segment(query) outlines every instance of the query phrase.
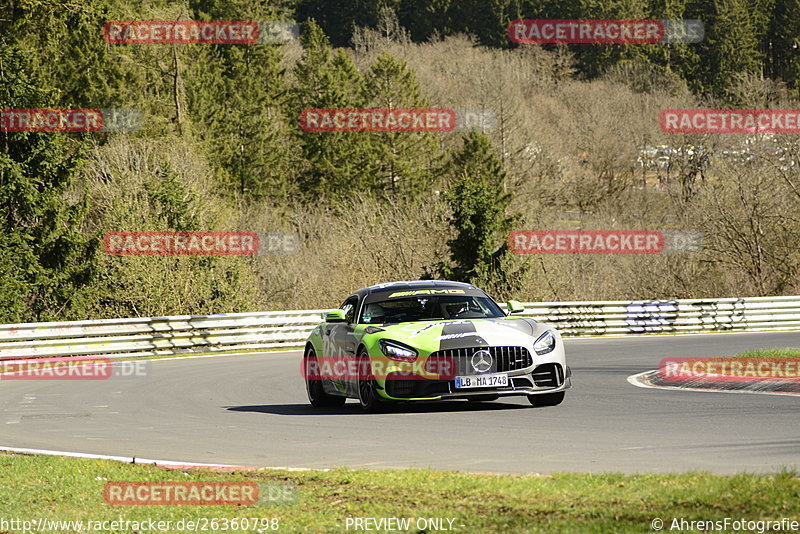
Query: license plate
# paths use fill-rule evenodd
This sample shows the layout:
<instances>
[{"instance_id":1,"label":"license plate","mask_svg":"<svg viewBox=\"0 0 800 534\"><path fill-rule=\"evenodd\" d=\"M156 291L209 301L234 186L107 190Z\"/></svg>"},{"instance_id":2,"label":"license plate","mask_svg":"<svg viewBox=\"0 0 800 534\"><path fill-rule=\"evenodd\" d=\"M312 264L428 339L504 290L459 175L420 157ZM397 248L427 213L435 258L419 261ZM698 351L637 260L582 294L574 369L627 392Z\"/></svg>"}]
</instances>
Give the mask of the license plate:
<instances>
[{"instance_id":1,"label":"license plate","mask_svg":"<svg viewBox=\"0 0 800 534\"><path fill-rule=\"evenodd\" d=\"M496 373L492 374L463 376L455 376L455 385L456 389L473 388L503 387L508 386L508 375L503 373Z\"/></svg>"}]
</instances>

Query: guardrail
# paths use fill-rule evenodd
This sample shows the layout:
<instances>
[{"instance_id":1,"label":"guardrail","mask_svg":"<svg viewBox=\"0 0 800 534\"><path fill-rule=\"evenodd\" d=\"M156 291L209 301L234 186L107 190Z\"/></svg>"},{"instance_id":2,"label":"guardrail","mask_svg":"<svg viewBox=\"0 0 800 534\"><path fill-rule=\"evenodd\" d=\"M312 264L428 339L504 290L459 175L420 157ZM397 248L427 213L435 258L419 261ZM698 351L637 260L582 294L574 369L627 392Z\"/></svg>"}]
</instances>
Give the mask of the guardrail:
<instances>
[{"instance_id":1,"label":"guardrail","mask_svg":"<svg viewBox=\"0 0 800 534\"><path fill-rule=\"evenodd\" d=\"M243 350L254 350L301 346L325 310L302 310L190 316L91 320L83 321L0 325L0 360L52 356L103 355L111 357L124 357ZM543 303L525 303L526 310L521 315L553 324L566 336L745 331L770 331L800 329L800 296L779 297Z\"/></svg>"}]
</instances>

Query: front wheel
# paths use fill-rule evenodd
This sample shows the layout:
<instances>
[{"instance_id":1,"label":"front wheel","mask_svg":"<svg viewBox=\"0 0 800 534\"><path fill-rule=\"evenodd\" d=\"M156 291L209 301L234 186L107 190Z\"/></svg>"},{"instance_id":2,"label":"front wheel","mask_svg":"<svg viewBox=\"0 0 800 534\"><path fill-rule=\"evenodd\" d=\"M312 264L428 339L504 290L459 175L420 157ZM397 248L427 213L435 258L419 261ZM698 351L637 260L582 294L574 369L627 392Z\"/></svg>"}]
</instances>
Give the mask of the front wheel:
<instances>
[{"instance_id":1,"label":"front wheel","mask_svg":"<svg viewBox=\"0 0 800 534\"><path fill-rule=\"evenodd\" d=\"M359 375L358 386L358 400L363 410L368 413L374 413L380 411L384 406L376 390L376 384L371 370L370 359L366 351L363 348L359 353L357 358L358 362Z\"/></svg>"},{"instance_id":2,"label":"front wheel","mask_svg":"<svg viewBox=\"0 0 800 534\"><path fill-rule=\"evenodd\" d=\"M556 406L563 402L565 395L565 391L560 392L535 395L529 395L528 398L529 402L534 406L539 407Z\"/></svg>"},{"instance_id":3,"label":"front wheel","mask_svg":"<svg viewBox=\"0 0 800 534\"><path fill-rule=\"evenodd\" d=\"M314 407L342 407L345 403L347 397L341 396L331 395L324 391L323 382L319 370L319 364L314 349L309 347L304 358L305 372L305 378L307 394L310 404Z\"/></svg>"}]
</instances>

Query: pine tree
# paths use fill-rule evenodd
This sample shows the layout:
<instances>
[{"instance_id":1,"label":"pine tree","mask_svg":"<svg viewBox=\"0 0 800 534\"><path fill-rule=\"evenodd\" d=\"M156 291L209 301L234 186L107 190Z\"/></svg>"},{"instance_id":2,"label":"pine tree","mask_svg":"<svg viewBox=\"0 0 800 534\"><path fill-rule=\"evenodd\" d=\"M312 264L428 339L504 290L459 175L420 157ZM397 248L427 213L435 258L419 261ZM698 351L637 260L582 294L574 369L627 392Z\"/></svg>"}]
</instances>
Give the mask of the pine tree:
<instances>
[{"instance_id":1,"label":"pine tree","mask_svg":"<svg viewBox=\"0 0 800 534\"><path fill-rule=\"evenodd\" d=\"M92 283L96 266L95 254L99 241L84 236L79 229L87 210L83 201L71 202L65 197L83 160L86 146L79 134L0 132L0 296L0 322L37 321L81 315L81 292ZM16 46L0 47L0 109L48 107L55 95L32 85L20 51Z\"/></svg>"},{"instance_id":2,"label":"pine tree","mask_svg":"<svg viewBox=\"0 0 800 534\"><path fill-rule=\"evenodd\" d=\"M439 164L439 155L437 133L412 133L411 132L370 134L374 139L377 160L379 164L379 180L383 190L393 193L417 194L429 189L433 182L434 170ZM373 108L425 108L430 106L430 102L423 97L421 88L417 82L414 74L404 62L384 52L376 58L366 78L366 90Z\"/></svg>"},{"instance_id":3,"label":"pine tree","mask_svg":"<svg viewBox=\"0 0 800 534\"><path fill-rule=\"evenodd\" d=\"M282 46L270 44L250 44L246 45L206 45L192 48L188 59L190 66L186 81L189 114L196 125L195 129L205 146L220 182L247 199L265 198L282 199L293 192L299 160L292 148L297 142L289 105L290 93L282 65ZM248 19L273 20L279 13L255 0L240 0L234 3L214 0L193 1L196 19L226 20Z\"/></svg>"},{"instance_id":4,"label":"pine tree","mask_svg":"<svg viewBox=\"0 0 800 534\"><path fill-rule=\"evenodd\" d=\"M759 72L763 64L763 54L758 50L759 37L745 0L714 0L714 12L710 25L706 25L707 37L701 44L705 52L702 56L706 61L699 73L705 80L706 87L711 88L718 94L723 94L732 84L736 75L755 72Z\"/></svg>"},{"instance_id":5,"label":"pine tree","mask_svg":"<svg viewBox=\"0 0 800 534\"><path fill-rule=\"evenodd\" d=\"M334 200L344 198L354 192L371 190L375 187L377 174L376 159L372 145L373 140L368 134L357 132L301 132L300 136L306 165L301 174L300 181L301 190L311 199L326 198ZM296 87L294 91L294 116L298 118L304 109L325 108L362 108L366 103L363 78L345 51L341 50L334 53L326 36L314 21L309 21L302 36L303 56L295 67Z\"/></svg>"},{"instance_id":6,"label":"pine tree","mask_svg":"<svg viewBox=\"0 0 800 534\"><path fill-rule=\"evenodd\" d=\"M767 57L767 75L773 78L785 80L789 86L796 89L800 87L800 0L775 0L769 30L767 35L765 46Z\"/></svg>"},{"instance_id":7,"label":"pine tree","mask_svg":"<svg viewBox=\"0 0 800 534\"><path fill-rule=\"evenodd\" d=\"M177 18L180 11L154 3L138 8L132 7L121 0L103 0L65 3L40 0L22 2L0 2L0 46L13 44L25 59L31 82L45 91L51 91L48 105L54 107L120 108L136 110L144 115L143 128L137 135L172 133L176 131L177 112L175 108L174 82L176 53L179 65L183 60L183 49L166 46L146 46L108 45L103 38L103 24L110 20L147 19L155 20ZM97 134L96 138L102 142L104 136Z\"/></svg>"},{"instance_id":8,"label":"pine tree","mask_svg":"<svg viewBox=\"0 0 800 534\"><path fill-rule=\"evenodd\" d=\"M281 62L280 48L272 45L259 44L246 46L225 45L204 47L199 50L187 81L189 110L199 136L207 148L207 152L221 183L247 198L258 199L263 197L284 198L293 191L298 160L297 155L291 148L297 142L288 105L289 92Z\"/></svg>"},{"instance_id":9,"label":"pine tree","mask_svg":"<svg viewBox=\"0 0 800 534\"><path fill-rule=\"evenodd\" d=\"M518 288L524 268L517 266L508 249L506 238L518 218L506 214L512 196L502 189L507 176L501 162L494 152L489 139L485 134L469 133L464 138L464 145L450 160L447 171L454 181L444 196L452 211L451 224L457 234L448 243L450 254L450 263L438 263L437 268L440 275L449 279L479 284L491 288L499 294L509 294Z\"/></svg>"},{"instance_id":10,"label":"pine tree","mask_svg":"<svg viewBox=\"0 0 800 534\"><path fill-rule=\"evenodd\" d=\"M384 6L396 9L400 0L299 0L295 9L297 20L302 22L313 21L328 35L333 45L337 47L344 47L350 44L353 31L355 27L373 27L378 20L380 11Z\"/></svg>"}]
</instances>

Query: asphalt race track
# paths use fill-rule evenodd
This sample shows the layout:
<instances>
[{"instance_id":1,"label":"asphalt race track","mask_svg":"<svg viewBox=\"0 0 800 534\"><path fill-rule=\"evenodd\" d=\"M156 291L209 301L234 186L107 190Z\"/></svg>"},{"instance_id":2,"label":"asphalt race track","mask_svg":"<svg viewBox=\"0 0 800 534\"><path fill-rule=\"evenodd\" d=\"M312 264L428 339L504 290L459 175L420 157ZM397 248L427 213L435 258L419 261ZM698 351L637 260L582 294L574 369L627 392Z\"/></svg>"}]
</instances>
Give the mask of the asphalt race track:
<instances>
[{"instance_id":1,"label":"asphalt race track","mask_svg":"<svg viewBox=\"0 0 800 534\"><path fill-rule=\"evenodd\" d=\"M627 383L627 376L656 368L665 356L720 356L760 347L800 347L800 332L786 333L697 335L567 340L567 359L573 370L573 386L561 407L532 408L525 398L508 398L474 407L465 401L401 405L388 414L364 415L353 400L340 409L319 410L309 407L300 373L299 353L269 353L152 361L147 377L90 381L0 381L0 446L254 466L335 467L424 467L489 472L617 471L630 473L705 470L719 473L776 471L784 467L800 466L800 397L642 389Z\"/></svg>"}]
</instances>

